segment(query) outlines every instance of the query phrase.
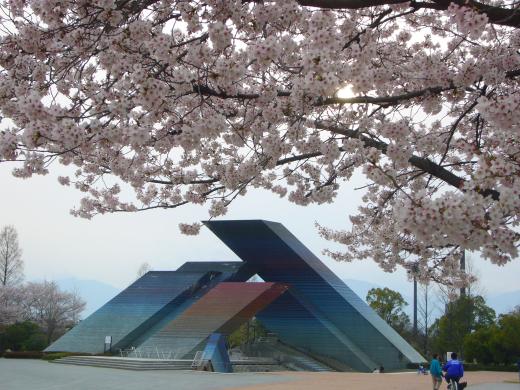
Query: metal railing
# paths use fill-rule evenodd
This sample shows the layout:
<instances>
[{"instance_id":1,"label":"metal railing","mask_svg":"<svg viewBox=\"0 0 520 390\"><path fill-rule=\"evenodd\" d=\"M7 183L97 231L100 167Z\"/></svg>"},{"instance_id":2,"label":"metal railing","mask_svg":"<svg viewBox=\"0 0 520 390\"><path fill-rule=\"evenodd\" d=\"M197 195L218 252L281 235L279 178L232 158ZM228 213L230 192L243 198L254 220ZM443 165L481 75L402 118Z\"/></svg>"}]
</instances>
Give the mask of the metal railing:
<instances>
[{"instance_id":1,"label":"metal railing","mask_svg":"<svg viewBox=\"0 0 520 390\"><path fill-rule=\"evenodd\" d=\"M120 356L130 358L148 359L163 360L173 360L177 359L177 355L174 351L168 350L160 350L156 347L144 347L140 348L120 349Z\"/></svg>"},{"instance_id":2,"label":"metal railing","mask_svg":"<svg viewBox=\"0 0 520 390\"><path fill-rule=\"evenodd\" d=\"M191 367L193 368L197 368L200 367L203 361L204 353L204 351L197 351L195 354Z\"/></svg>"}]
</instances>

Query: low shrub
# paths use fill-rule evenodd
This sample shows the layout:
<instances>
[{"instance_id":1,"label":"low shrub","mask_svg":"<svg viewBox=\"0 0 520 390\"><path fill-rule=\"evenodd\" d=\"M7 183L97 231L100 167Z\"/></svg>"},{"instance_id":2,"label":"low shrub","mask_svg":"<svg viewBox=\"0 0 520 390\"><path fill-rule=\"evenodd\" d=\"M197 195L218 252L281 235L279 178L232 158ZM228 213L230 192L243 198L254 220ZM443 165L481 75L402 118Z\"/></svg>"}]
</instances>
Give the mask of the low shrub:
<instances>
[{"instance_id":1,"label":"low shrub","mask_svg":"<svg viewBox=\"0 0 520 390\"><path fill-rule=\"evenodd\" d=\"M41 359L43 355L43 352L39 351L12 351L10 352L4 352L4 358L11 358L30 359Z\"/></svg>"},{"instance_id":2,"label":"low shrub","mask_svg":"<svg viewBox=\"0 0 520 390\"><path fill-rule=\"evenodd\" d=\"M464 366L465 371L491 371L512 372L516 372L518 371L518 367L514 364L508 365L497 364L497 365L488 364L470 363L465 363Z\"/></svg>"},{"instance_id":3,"label":"low shrub","mask_svg":"<svg viewBox=\"0 0 520 390\"><path fill-rule=\"evenodd\" d=\"M58 352L54 353L47 353L41 358L44 360L50 361L70 356L87 356L88 354L81 353L65 352Z\"/></svg>"},{"instance_id":4,"label":"low shrub","mask_svg":"<svg viewBox=\"0 0 520 390\"><path fill-rule=\"evenodd\" d=\"M17 351L41 351L48 345L47 338L43 333L37 324L29 321L25 321L12 324L4 327L0 335L0 345L2 349Z\"/></svg>"},{"instance_id":5,"label":"low shrub","mask_svg":"<svg viewBox=\"0 0 520 390\"><path fill-rule=\"evenodd\" d=\"M32 351L42 351L48 346L47 337L42 333L36 333L31 335L28 339L23 342L22 346L23 350Z\"/></svg>"}]
</instances>

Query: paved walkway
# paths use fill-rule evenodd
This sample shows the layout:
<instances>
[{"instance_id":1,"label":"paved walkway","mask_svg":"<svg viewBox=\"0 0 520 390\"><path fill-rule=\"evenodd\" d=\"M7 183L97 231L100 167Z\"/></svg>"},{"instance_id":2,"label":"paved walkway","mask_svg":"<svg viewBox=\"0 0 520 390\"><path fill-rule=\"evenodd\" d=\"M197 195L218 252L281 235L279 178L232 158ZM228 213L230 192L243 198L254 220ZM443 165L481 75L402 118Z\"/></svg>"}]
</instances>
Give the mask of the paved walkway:
<instances>
[{"instance_id":1,"label":"paved walkway","mask_svg":"<svg viewBox=\"0 0 520 390\"><path fill-rule=\"evenodd\" d=\"M432 390L432 383L429 375L418 375L414 372L376 374L356 373L320 373L298 372L291 375L295 378L290 381L276 383L245 386L232 390L424 390ZM502 384L506 381L512 381L517 379L518 373L496 372L465 372L465 380L470 384L466 390L520 390L520 384ZM445 382L440 389L446 390ZM278 374L283 377L286 373Z\"/></svg>"},{"instance_id":2,"label":"paved walkway","mask_svg":"<svg viewBox=\"0 0 520 390\"><path fill-rule=\"evenodd\" d=\"M359 373L321 373L299 372L218 374L188 371L133 371L103 368L55 364L38 360L0 359L0 390L147 390L151 389L188 390L219 390L223 389L244 390L385 390L431 390L431 380L429 376L412 373L367 374ZM464 376L470 384L467 390L520 390L520 384L504 383L504 381L517 381L518 373L484 372L469 372ZM445 390L445 385L441 388Z\"/></svg>"},{"instance_id":3,"label":"paved walkway","mask_svg":"<svg viewBox=\"0 0 520 390\"><path fill-rule=\"evenodd\" d=\"M495 384L497 383L493 384L479 384L472 386L468 387L468 389L475 390L519 390L520 388L520 384L506 383Z\"/></svg>"},{"instance_id":4,"label":"paved walkway","mask_svg":"<svg viewBox=\"0 0 520 390\"><path fill-rule=\"evenodd\" d=\"M152 389L197 390L217 390L263 384L278 383L292 380L290 375L282 377L267 373L252 373L218 374L189 371L137 371L57 364L39 360L11 359L0 359L0 390L7 390L146 390Z\"/></svg>"}]
</instances>

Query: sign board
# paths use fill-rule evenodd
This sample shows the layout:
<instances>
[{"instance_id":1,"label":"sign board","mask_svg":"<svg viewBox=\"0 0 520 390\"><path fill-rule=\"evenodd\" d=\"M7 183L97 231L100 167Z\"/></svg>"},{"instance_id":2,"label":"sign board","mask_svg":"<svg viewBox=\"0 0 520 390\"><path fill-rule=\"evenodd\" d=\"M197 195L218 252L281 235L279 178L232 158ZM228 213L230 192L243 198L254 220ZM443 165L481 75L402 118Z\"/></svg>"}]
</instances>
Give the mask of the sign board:
<instances>
[{"instance_id":1,"label":"sign board","mask_svg":"<svg viewBox=\"0 0 520 390\"><path fill-rule=\"evenodd\" d=\"M111 344L112 342L112 336L105 336L105 344Z\"/></svg>"},{"instance_id":2,"label":"sign board","mask_svg":"<svg viewBox=\"0 0 520 390\"><path fill-rule=\"evenodd\" d=\"M446 360L447 362L452 360L451 357L452 352L447 352L446 355Z\"/></svg>"}]
</instances>

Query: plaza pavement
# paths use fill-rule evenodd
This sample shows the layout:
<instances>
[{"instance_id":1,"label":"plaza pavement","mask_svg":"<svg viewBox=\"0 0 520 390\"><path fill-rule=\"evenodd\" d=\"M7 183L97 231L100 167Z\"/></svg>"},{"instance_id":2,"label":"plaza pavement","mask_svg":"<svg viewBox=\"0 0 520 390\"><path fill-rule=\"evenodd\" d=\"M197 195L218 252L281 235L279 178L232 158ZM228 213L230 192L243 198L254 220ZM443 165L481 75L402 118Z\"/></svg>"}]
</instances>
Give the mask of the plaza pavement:
<instances>
[{"instance_id":1,"label":"plaza pavement","mask_svg":"<svg viewBox=\"0 0 520 390\"><path fill-rule=\"evenodd\" d=\"M216 374L204 372L160 370L156 371L135 371L105 368L57 364L39 360L11 359L0 359L0 390L164 390L218 390L291 380L290 375L285 378L267 374L258 373Z\"/></svg>"},{"instance_id":2,"label":"plaza pavement","mask_svg":"<svg viewBox=\"0 0 520 390\"><path fill-rule=\"evenodd\" d=\"M233 390L424 390L432 390L432 383L429 375L418 375L414 372L376 374L354 373L319 373L300 372L292 373L293 379L284 383L262 384L240 387ZM468 390L520 390L520 384L503 383L506 381L518 381L518 373L490 372L467 372L464 379L469 383ZM441 389L446 390L447 385L443 383Z\"/></svg>"},{"instance_id":3,"label":"plaza pavement","mask_svg":"<svg viewBox=\"0 0 520 390\"><path fill-rule=\"evenodd\" d=\"M360 373L320 373L298 372L264 373L246 373L226 374L184 371L133 371L103 368L55 364L37 360L0 359L0 390L7 390L132 390L164 389L173 390L218 390L222 389L245 390L396 390L412 390L431 389L431 380L429 376L409 373L364 374ZM515 381L518 377L518 373L486 372L468 372L466 378L470 385L467 389L476 390L520 390L520 384L504 383L506 381Z\"/></svg>"}]
</instances>

